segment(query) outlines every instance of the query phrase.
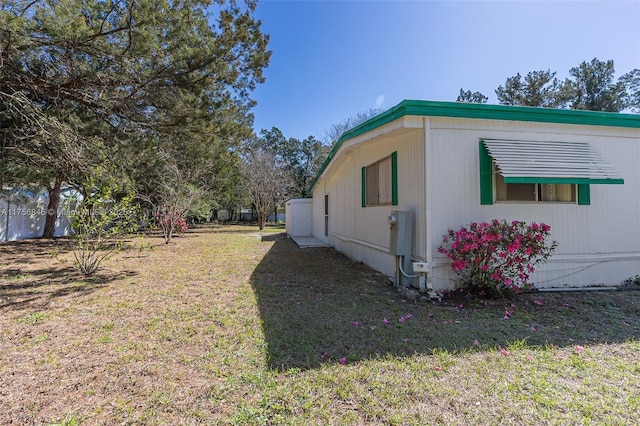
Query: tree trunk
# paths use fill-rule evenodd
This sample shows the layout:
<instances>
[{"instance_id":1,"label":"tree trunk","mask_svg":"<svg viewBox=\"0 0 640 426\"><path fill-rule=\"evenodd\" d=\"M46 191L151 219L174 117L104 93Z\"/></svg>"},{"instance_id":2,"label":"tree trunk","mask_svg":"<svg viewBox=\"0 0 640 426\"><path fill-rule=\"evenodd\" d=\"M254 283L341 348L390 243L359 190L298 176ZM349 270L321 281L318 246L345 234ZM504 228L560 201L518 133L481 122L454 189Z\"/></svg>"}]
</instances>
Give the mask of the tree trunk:
<instances>
[{"instance_id":1,"label":"tree trunk","mask_svg":"<svg viewBox=\"0 0 640 426\"><path fill-rule=\"evenodd\" d=\"M46 219L42 238L53 238L55 233L56 223L58 216L58 210L60 202L60 197L62 178L57 176L55 182L52 188L47 188L49 199L46 215Z\"/></svg>"}]
</instances>

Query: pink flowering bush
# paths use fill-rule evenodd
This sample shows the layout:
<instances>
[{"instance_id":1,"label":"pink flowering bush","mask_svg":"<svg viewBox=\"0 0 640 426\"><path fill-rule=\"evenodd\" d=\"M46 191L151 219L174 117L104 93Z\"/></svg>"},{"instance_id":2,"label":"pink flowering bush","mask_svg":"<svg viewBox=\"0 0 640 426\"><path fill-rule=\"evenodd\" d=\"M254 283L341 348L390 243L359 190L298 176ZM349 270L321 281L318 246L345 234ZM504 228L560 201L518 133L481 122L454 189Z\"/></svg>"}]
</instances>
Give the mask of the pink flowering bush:
<instances>
[{"instance_id":1,"label":"pink flowering bush","mask_svg":"<svg viewBox=\"0 0 640 426\"><path fill-rule=\"evenodd\" d=\"M182 234L187 230L188 226L186 219L178 212L157 212L155 217L157 225L162 229L165 240L165 244L169 244L174 233Z\"/></svg>"},{"instance_id":2,"label":"pink flowering bush","mask_svg":"<svg viewBox=\"0 0 640 426\"><path fill-rule=\"evenodd\" d=\"M531 286L529 279L531 273L535 272L535 266L545 262L553 253L557 245L557 241L547 242L551 227L545 223L528 223L520 221L509 222L495 219L490 222L474 223L457 231L450 229L443 237L443 244L438 250L452 260L452 269L460 278L461 283L469 289L471 293L492 297L508 295Z\"/></svg>"}]
</instances>

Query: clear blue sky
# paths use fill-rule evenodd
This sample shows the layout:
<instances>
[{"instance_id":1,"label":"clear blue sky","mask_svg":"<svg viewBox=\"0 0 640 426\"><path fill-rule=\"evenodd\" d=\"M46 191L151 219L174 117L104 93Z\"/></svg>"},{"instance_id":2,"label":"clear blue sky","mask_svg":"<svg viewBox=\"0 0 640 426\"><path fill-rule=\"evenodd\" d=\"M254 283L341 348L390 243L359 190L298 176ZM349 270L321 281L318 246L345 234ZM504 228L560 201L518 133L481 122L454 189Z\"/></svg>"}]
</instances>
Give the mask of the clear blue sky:
<instances>
[{"instance_id":1,"label":"clear blue sky","mask_svg":"<svg viewBox=\"0 0 640 426\"><path fill-rule=\"evenodd\" d=\"M258 105L254 108L256 133L263 128L277 127L288 137L304 138L310 135L321 137L330 126L358 113L376 107L389 108L404 99L417 99L455 101L460 88L483 92L492 104L497 102L494 90L515 74L550 69L561 79L569 77L569 69L591 59L614 60L617 77L640 66L640 1L293 1L259 0L255 16L263 21L262 30L270 35L271 63L265 71L266 82L253 93Z\"/></svg>"}]
</instances>

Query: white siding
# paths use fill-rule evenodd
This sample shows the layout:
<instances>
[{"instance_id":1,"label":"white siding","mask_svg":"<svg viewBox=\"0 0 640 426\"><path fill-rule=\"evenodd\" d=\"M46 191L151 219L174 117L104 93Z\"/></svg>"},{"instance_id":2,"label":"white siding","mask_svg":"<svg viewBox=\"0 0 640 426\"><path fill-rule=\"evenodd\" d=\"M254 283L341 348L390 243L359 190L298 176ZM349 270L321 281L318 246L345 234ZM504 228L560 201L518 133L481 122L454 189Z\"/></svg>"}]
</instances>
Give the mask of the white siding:
<instances>
[{"instance_id":1,"label":"white siding","mask_svg":"<svg viewBox=\"0 0 640 426\"><path fill-rule=\"evenodd\" d=\"M623 280L640 272L640 199L637 192L640 187L640 169L636 166L640 155L640 132L632 129L605 128L590 126L563 125L456 119L432 119L432 145L430 149L437 161L430 163L442 181L433 187L432 210L432 249L436 251L447 228L458 228L472 221L499 219L545 222L551 226L552 236L559 244L556 254L534 277L538 287L581 286L596 284L617 285ZM614 165L624 179L624 185L591 185L591 205L528 203L500 203L492 205L480 205L478 142L481 138L588 142L597 149L608 162ZM432 277L439 287L450 287L452 283L448 265L441 256L433 260L439 264ZM615 259L632 259L619 262Z\"/></svg>"},{"instance_id":2,"label":"white siding","mask_svg":"<svg viewBox=\"0 0 640 426\"><path fill-rule=\"evenodd\" d=\"M454 284L449 262L437 250L448 228L458 228L472 221L499 219L544 222L551 226L553 239L560 242L556 253L532 278L538 287L584 286L596 284L614 285L640 272L640 168L636 165L640 159L640 129L490 120L427 117L406 117L346 142L313 189L313 235L327 242L353 259L363 262L392 277L395 270L394 257L388 253L389 229L386 219L391 210L411 210L414 220L414 259L431 260L434 268L429 278L436 289L453 288ZM547 203L500 203L489 205L480 205L479 164L479 141L484 138L539 141L588 143L600 152L605 160L614 166L624 180L624 185L590 185L591 205ZM396 150L398 154L398 206L361 207L361 168L388 156ZM329 236L324 236L324 197L329 194Z\"/></svg>"},{"instance_id":3,"label":"white siding","mask_svg":"<svg viewBox=\"0 0 640 426\"><path fill-rule=\"evenodd\" d=\"M395 270L395 258L389 254L389 226L386 219L392 210L407 210L412 212L414 220L414 235L424 235L425 214L424 209L424 182L422 130L418 129L382 136L374 140L361 143L345 154L341 160L314 188L314 236L324 240L324 221L321 225L315 220L317 212L323 210L323 196L329 194L329 242L337 249L353 259L364 262L388 275L393 275ZM361 204L361 168L391 155L393 151L397 151L398 167L398 205L371 206L363 208ZM414 238L414 257L424 259L424 239Z\"/></svg>"}]
</instances>

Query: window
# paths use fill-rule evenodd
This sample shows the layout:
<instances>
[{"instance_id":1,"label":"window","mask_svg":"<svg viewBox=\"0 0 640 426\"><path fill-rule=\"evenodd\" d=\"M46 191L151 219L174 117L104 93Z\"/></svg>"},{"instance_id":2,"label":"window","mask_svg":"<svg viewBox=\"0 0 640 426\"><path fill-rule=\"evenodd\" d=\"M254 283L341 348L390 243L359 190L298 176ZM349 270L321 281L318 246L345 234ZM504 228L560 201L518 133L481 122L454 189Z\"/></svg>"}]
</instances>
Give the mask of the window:
<instances>
[{"instance_id":1,"label":"window","mask_svg":"<svg viewBox=\"0 0 640 426\"><path fill-rule=\"evenodd\" d=\"M362 168L362 207L388 205L398 205L397 194L397 152L393 152L390 156Z\"/></svg>"},{"instance_id":2,"label":"window","mask_svg":"<svg viewBox=\"0 0 640 426\"><path fill-rule=\"evenodd\" d=\"M504 179L494 162L494 169L493 176L495 185L496 202L509 201L553 202L570 203L575 203L577 199L577 188L575 184L534 183L505 183Z\"/></svg>"},{"instance_id":3,"label":"window","mask_svg":"<svg viewBox=\"0 0 640 426\"><path fill-rule=\"evenodd\" d=\"M595 184L625 184L615 167L605 161L597 150L586 142L527 141L484 139L479 142L480 204L488 205L503 201L557 202L590 205L590 185Z\"/></svg>"}]
</instances>

